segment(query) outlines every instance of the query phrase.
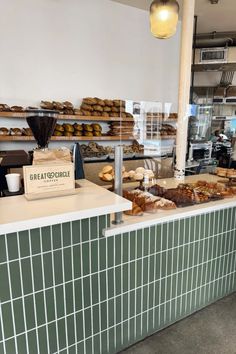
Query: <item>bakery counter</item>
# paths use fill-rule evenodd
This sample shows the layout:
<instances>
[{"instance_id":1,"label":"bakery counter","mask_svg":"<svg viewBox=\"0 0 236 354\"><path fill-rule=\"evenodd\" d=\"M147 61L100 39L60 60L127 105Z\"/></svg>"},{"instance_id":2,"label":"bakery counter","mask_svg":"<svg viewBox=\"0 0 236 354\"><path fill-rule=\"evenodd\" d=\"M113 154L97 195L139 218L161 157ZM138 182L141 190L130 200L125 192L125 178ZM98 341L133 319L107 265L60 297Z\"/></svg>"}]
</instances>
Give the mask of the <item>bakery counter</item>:
<instances>
[{"instance_id":1,"label":"bakery counter","mask_svg":"<svg viewBox=\"0 0 236 354\"><path fill-rule=\"evenodd\" d=\"M186 207L173 209L169 210L158 210L155 214L145 213L141 216L128 216L124 215L124 223L104 230L104 236L110 236L116 234L134 231L140 228L154 225L166 222L194 216L208 213L223 209L229 208L236 207L236 195L235 197L227 198L221 200L198 204ZM195 183L199 180L216 183L225 179L214 175L206 174L201 174L203 175L186 176L184 180L180 183ZM171 188L175 188L179 185L180 181L173 178L168 178L164 179L159 179L157 182L159 186L169 189ZM124 183L123 188L124 189L128 190L136 188L138 186L137 182L133 183Z\"/></svg>"},{"instance_id":2,"label":"bakery counter","mask_svg":"<svg viewBox=\"0 0 236 354\"><path fill-rule=\"evenodd\" d=\"M0 199L0 235L12 232L18 232L24 230L56 224L98 216L126 210L130 207L130 202L86 180L79 180L77 185L76 194L68 196L46 199L31 201L26 200L24 196L18 196Z\"/></svg>"},{"instance_id":3,"label":"bakery counter","mask_svg":"<svg viewBox=\"0 0 236 354\"><path fill-rule=\"evenodd\" d=\"M140 217L125 217L125 222L117 228L111 227L110 213L130 208L129 202L85 181L79 181L82 187L77 196L73 196L42 201L30 202L20 198L3 198L4 204L0 204L0 217L5 225L4 233L0 238L0 278L1 282L0 293L1 306L0 317L0 353L8 354L45 353L114 354L229 294L236 290L236 199L232 198L191 207L166 211ZM158 182L165 186L174 186L178 183L173 179ZM215 176L202 176L199 178L215 181ZM187 177L185 182L193 182L195 177ZM10 215L11 211L14 223L10 226ZM26 208L25 202L32 207Z\"/></svg>"}]
</instances>

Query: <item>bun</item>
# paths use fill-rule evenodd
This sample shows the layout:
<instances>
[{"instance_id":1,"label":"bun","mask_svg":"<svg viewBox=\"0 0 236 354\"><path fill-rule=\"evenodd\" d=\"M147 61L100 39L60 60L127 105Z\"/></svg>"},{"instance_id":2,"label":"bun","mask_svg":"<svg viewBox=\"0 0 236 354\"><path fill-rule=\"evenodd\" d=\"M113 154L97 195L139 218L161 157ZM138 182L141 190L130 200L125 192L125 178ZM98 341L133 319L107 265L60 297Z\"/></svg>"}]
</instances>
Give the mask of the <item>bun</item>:
<instances>
[{"instance_id":1,"label":"bun","mask_svg":"<svg viewBox=\"0 0 236 354\"><path fill-rule=\"evenodd\" d=\"M108 166L103 167L102 172L103 174L112 173L113 171L113 167L110 165L106 165Z\"/></svg>"},{"instance_id":2,"label":"bun","mask_svg":"<svg viewBox=\"0 0 236 354\"><path fill-rule=\"evenodd\" d=\"M104 174L103 176L103 180L106 181L112 181L113 180L113 176L112 175L107 173L108 174Z\"/></svg>"},{"instance_id":3,"label":"bun","mask_svg":"<svg viewBox=\"0 0 236 354\"><path fill-rule=\"evenodd\" d=\"M83 111L84 110L89 111L93 111L94 110L92 106L93 105L89 105L84 103L81 105L81 110Z\"/></svg>"}]
</instances>

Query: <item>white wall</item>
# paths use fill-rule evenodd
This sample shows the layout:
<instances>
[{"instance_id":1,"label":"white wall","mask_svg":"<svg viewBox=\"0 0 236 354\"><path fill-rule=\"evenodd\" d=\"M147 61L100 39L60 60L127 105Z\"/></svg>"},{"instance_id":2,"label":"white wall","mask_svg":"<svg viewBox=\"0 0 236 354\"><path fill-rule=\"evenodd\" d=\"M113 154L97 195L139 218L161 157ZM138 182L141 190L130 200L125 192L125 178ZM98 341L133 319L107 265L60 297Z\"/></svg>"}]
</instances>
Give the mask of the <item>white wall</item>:
<instances>
[{"instance_id":1,"label":"white wall","mask_svg":"<svg viewBox=\"0 0 236 354\"><path fill-rule=\"evenodd\" d=\"M1 21L0 26L1 60L0 71L1 84L0 89L0 101L9 104L32 105L39 104L41 99L56 100L63 100L68 99L78 106L82 97L91 96L140 100L151 100L174 103L172 111L176 111L177 107L180 30L172 39L164 41L153 38L150 34L148 12L141 10L106 0L9 0L0 2ZM1 119L0 126L7 126L8 121ZM4 148L1 143L0 149Z\"/></svg>"}]
</instances>

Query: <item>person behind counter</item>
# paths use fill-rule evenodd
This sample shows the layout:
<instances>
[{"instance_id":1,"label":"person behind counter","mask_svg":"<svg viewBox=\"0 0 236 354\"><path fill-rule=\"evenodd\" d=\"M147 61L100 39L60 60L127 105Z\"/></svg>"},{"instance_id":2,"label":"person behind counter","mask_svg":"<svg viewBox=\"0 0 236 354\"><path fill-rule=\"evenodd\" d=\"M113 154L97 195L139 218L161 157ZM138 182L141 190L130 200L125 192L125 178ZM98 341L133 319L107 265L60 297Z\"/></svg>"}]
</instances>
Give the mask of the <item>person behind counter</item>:
<instances>
[{"instance_id":1,"label":"person behind counter","mask_svg":"<svg viewBox=\"0 0 236 354\"><path fill-rule=\"evenodd\" d=\"M221 133L220 134L220 130L216 130L214 133L214 134L211 135L210 140L211 141L214 143L217 142L223 142L224 140L228 140L228 138L225 134Z\"/></svg>"}]
</instances>

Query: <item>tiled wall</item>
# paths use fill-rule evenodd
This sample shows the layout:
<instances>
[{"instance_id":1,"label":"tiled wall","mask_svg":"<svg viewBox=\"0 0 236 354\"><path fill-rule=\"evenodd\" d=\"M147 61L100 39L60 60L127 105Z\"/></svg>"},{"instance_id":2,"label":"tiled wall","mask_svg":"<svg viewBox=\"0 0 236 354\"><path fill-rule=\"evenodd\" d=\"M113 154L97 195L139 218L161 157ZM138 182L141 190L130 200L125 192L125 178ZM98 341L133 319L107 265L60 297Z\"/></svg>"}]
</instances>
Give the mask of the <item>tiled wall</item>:
<instances>
[{"instance_id":1,"label":"tiled wall","mask_svg":"<svg viewBox=\"0 0 236 354\"><path fill-rule=\"evenodd\" d=\"M133 232L108 238L102 237L102 229L110 224L109 217L93 218L60 225L0 236L0 354L35 354L60 353L97 354L116 353L120 350L229 293L236 290L235 275L236 269L235 208L158 225Z\"/></svg>"}]
</instances>

